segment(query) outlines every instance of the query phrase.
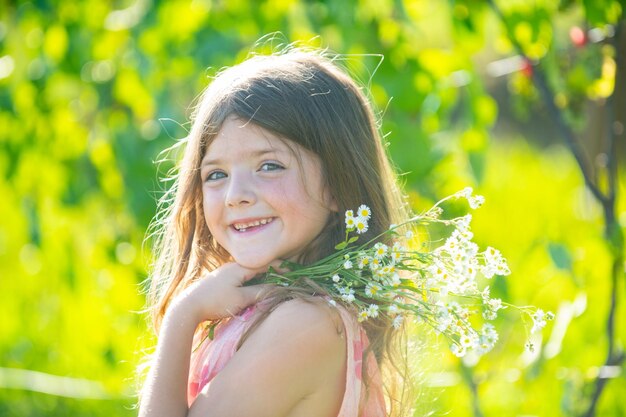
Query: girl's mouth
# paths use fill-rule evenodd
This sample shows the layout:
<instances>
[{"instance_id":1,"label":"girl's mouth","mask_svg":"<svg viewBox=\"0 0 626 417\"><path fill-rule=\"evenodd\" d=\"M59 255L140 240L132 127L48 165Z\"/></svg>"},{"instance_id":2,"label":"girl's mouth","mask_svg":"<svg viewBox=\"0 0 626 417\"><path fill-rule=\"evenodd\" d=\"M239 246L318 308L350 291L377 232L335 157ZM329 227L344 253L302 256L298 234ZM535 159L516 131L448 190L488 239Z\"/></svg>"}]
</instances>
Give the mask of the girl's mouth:
<instances>
[{"instance_id":1,"label":"girl's mouth","mask_svg":"<svg viewBox=\"0 0 626 417\"><path fill-rule=\"evenodd\" d=\"M265 218L247 222L237 222L232 224L231 227L238 233L247 233L258 230L262 229L274 220L274 216L269 218Z\"/></svg>"}]
</instances>

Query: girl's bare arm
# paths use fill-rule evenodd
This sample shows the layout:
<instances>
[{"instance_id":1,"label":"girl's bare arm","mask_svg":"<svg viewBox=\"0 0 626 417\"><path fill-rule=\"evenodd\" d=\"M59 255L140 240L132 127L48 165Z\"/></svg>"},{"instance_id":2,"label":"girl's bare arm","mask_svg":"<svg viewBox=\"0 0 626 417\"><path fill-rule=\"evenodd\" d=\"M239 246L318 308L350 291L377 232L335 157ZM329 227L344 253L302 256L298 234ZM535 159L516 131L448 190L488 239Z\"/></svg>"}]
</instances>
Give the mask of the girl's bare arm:
<instances>
[{"instance_id":1,"label":"girl's bare arm","mask_svg":"<svg viewBox=\"0 0 626 417\"><path fill-rule=\"evenodd\" d=\"M265 287L261 285L242 287L243 283L262 271L256 271L244 268L232 262L221 267L192 285L173 301L164 317L160 331L156 352L150 371L143 389L139 412L139 417L183 417L188 415L187 398L187 387L193 335L198 324L206 320L217 319L237 314L249 305L253 304Z\"/></svg>"},{"instance_id":2,"label":"girl's bare arm","mask_svg":"<svg viewBox=\"0 0 626 417\"><path fill-rule=\"evenodd\" d=\"M193 336L197 323L190 317L183 305L175 305L170 308L162 323L156 353L154 357L151 369L143 389L139 415L141 417L172 416L170 417L187 416L188 411L187 402L187 382L188 378L191 347Z\"/></svg>"}]
</instances>

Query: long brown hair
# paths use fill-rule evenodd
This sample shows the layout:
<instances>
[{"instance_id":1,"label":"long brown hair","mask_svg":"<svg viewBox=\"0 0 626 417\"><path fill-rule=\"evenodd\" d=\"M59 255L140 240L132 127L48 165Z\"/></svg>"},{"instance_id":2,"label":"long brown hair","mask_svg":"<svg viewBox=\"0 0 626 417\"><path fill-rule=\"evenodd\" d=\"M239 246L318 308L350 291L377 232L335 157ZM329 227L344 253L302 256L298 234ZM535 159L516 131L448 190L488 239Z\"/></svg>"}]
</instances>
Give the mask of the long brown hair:
<instances>
[{"instance_id":1,"label":"long brown hair","mask_svg":"<svg viewBox=\"0 0 626 417\"><path fill-rule=\"evenodd\" d=\"M376 118L368 98L354 81L330 59L319 53L292 48L270 56L254 56L240 64L220 72L200 97L191 119L193 125L184 143L184 153L172 186L159 201L157 214L151 226L154 238L154 260L150 277L149 304L154 326L157 331L168 306L175 296L203 274L230 260L229 254L215 241L205 223L203 214L200 163L208 147L227 117L233 116L267 130L284 139L287 144L291 141L318 155L321 161L325 184L339 209L330 216L320 236L316 237L300 259L301 263L311 263L333 252L335 244L344 239L343 212L367 204L373 212L368 231L362 239L368 240L407 218L408 209L403 200L394 171L389 161ZM383 368L388 362L395 371L407 368L398 365L390 319L382 314L378 319L365 321L363 325L370 340L370 348ZM305 298L316 290L304 283L299 288L279 288L271 294L273 306L289 298Z\"/></svg>"}]
</instances>

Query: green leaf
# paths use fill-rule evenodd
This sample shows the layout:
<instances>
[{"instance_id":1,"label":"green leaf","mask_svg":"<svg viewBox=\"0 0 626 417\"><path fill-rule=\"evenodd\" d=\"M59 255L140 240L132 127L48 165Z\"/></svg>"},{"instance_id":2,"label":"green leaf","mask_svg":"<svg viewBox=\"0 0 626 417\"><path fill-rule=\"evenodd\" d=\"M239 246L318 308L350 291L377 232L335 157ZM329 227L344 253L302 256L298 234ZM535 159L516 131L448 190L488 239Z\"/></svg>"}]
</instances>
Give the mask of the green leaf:
<instances>
[{"instance_id":1,"label":"green leaf","mask_svg":"<svg viewBox=\"0 0 626 417\"><path fill-rule=\"evenodd\" d=\"M215 321L205 327L208 331L207 335L203 338L193 350L193 352L196 352L202 345L207 339L212 340L213 340L214 336L215 329L219 323L219 321Z\"/></svg>"},{"instance_id":2,"label":"green leaf","mask_svg":"<svg viewBox=\"0 0 626 417\"><path fill-rule=\"evenodd\" d=\"M292 261L284 260L280 265L281 268L285 268L290 270L293 271L299 270L303 268L304 266L295 262L290 262Z\"/></svg>"},{"instance_id":3,"label":"green leaf","mask_svg":"<svg viewBox=\"0 0 626 417\"><path fill-rule=\"evenodd\" d=\"M215 329L217 325L217 323L218 322L214 323L209 327L208 336L209 340L213 340L214 336Z\"/></svg>"},{"instance_id":4,"label":"green leaf","mask_svg":"<svg viewBox=\"0 0 626 417\"><path fill-rule=\"evenodd\" d=\"M572 266L572 258L569 251L567 247L562 244L558 243L548 243L548 250L551 258L555 266L560 269L567 270L571 270Z\"/></svg>"},{"instance_id":5,"label":"green leaf","mask_svg":"<svg viewBox=\"0 0 626 417\"><path fill-rule=\"evenodd\" d=\"M422 290L416 287L415 286L411 281L411 283L403 282L403 284L395 288L410 290L408 291L416 292L420 294L422 294ZM403 281L407 281L405 280L400 280Z\"/></svg>"},{"instance_id":6,"label":"green leaf","mask_svg":"<svg viewBox=\"0 0 626 417\"><path fill-rule=\"evenodd\" d=\"M337 250L341 250L345 249L348 244L347 240L336 245L335 248Z\"/></svg>"},{"instance_id":7,"label":"green leaf","mask_svg":"<svg viewBox=\"0 0 626 417\"><path fill-rule=\"evenodd\" d=\"M353 243L357 241L358 240L358 236L355 236L351 238L348 241L348 243Z\"/></svg>"}]
</instances>

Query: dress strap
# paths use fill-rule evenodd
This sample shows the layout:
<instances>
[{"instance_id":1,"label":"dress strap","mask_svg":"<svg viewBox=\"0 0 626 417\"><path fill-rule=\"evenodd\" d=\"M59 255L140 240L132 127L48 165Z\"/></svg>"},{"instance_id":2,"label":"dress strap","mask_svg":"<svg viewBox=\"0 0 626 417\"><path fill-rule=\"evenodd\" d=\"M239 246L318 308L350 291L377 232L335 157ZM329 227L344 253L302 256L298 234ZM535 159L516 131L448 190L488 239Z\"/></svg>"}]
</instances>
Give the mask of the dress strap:
<instances>
[{"instance_id":1,"label":"dress strap","mask_svg":"<svg viewBox=\"0 0 626 417\"><path fill-rule=\"evenodd\" d=\"M192 354L190 365L190 370L188 388L188 404L191 405L200 391L220 372L234 355L237 349L238 344L249 323L250 319L257 310L257 305L252 305L244 310L241 314L220 322L216 327L214 331L214 336L212 340L206 340L206 331L198 332L194 338L193 347L200 345Z\"/></svg>"},{"instance_id":2,"label":"dress strap","mask_svg":"<svg viewBox=\"0 0 626 417\"><path fill-rule=\"evenodd\" d=\"M369 346L369 342L366 332L354 316L343 307L337 306L345 328L347 353L346 364L346 387L343 401L338 417L386 417L386 409L382 384L382 379L377 361L373 353L369 352L366 359L365 368L363 364L363 354ZM367 373L368 386L366 388L362 374L364 369Z\"/></svg>"}]
</instances>

